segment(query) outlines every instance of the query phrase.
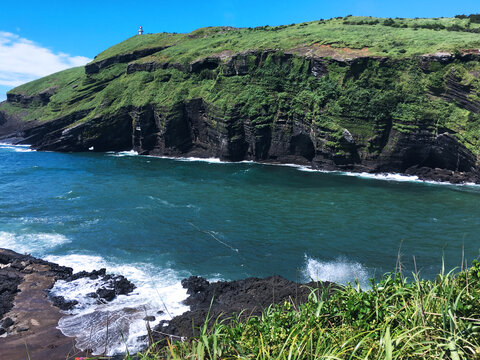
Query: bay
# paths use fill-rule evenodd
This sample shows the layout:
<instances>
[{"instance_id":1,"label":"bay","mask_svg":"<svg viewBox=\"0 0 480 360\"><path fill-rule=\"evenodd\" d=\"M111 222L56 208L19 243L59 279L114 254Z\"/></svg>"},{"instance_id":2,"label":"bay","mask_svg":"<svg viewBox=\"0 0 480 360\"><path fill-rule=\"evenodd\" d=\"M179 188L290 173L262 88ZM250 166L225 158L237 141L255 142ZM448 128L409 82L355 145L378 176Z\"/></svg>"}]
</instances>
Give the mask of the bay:
<instances>
[{"instance_id":1,"label":"bay","mask_svg":"<svg viewBox=\"0 0 480 360\"><path fill-rule=\"evenodd\" d=\"M442 268L442 258L447 269L461 266L462 247L468 263L479 255L480 211L480 186L425 183L394 175L387 180L335 173L314 172L304 168L248 163L222 163L216 160L194 161L135 156L131 153L85 153L69 154L31 151L26 147L0 145L0 246L52 260L78 270L105 267L110 271L124 274L138 284L137 296L144 302L167 304L173 315L186 310L180 303L186 295L180 284L182 278L192 275L203 276L211 280L233 280L252 276L261 277L277 274L296 281L315 279L345 283L358 280L363 287L368 286L368 279L395 269L400 250L403 271L408 275L413 271L413 255L422 277L433 278ZM140 325L130 333L132 339L144 330ZM121 300L118 307L126 306L127 300Z\"/></svg>"}]
</instances>

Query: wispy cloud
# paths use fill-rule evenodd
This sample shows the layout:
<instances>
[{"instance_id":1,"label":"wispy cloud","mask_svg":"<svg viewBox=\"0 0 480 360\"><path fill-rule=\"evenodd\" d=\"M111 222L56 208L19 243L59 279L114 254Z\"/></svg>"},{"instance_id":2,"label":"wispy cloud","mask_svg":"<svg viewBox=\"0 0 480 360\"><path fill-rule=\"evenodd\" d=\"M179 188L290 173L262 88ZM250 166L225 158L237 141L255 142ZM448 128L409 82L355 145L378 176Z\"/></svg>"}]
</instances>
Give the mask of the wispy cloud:
<instances>
[{"instance_id":1,"label":"wispy cloud","mask_svg":"<svg viewBox=\"0 0 480 360\"><path fill-rule=\"evenodd\" d=\"M83 65L92 60L83 56L71 56L65 53L54 53L49 49L41 46L30 40L21 37L13 33L0 31L0 86L14 87L47 75L72 67Z\"/></svg>"}]
</instances>

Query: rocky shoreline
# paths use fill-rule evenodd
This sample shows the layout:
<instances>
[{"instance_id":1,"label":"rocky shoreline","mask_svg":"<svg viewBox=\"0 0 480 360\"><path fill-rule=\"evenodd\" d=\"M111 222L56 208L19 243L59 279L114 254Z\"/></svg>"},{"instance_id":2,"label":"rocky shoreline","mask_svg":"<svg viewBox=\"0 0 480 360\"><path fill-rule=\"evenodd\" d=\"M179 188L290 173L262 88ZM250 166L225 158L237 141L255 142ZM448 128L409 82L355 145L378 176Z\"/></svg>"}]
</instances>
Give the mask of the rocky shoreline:
<instances>
[{"instance_id":1,"label":"rocky shoreline","mask_svg":"<svg viewBox=\"0 0 480 360\"><path fill-rule=\"evenodd\" d=\"M57 280L72 281L82 278L101 279L103 284L94 294L84 294L90 297L96 298L98 302L108 302L112 300L118 295L127 294L135 288L133 284L121 275L107 275L105 268L97 271L73 273L72 268L66 267L27 255L22 255L7 249L0 249L0 353L3 358L12 360L29 358L31 360L57 359L62 360L88 355L88 351L81 351L75 347L75 339L64 336L57 327L59 319L65 315L61 310L71 310L78 302L66 300L63 296L53 296L48 293Z\"/></svg>"},{"instance_id":2,"label":"rocky shoreline","mask_svg":"<svg viewBox=\"0 0 480 360\"><path fill-rule=\"evenodd\" d=\"M467 172L451 170L444 168L434 168L423 166L413 166L403 171L396 169L389 171L388 169L378 170L373 163L369 165L346 166L342 166L330 164L322 164L312 163L299 156L290 156L273 160L269 160L247 159L239 161L252 161L259 164L286 166L294 166L305 167L314 170L329 172L344 172L358 174L382 175L387 176L393 174L403 176L415 176L421 181L427 181L443 183L448 183L456 185L469 184L480 184L480 172L476 170ZM161 154L137 154L162 158L181 159L191 158L206 159L215 158L215 154L204 154L192 153L192 154L173 156L165 156ZM17 133L17 137L0 137L0 143L15 146L26 146L31 144L25 143L24 139ZM224 162L236 162L226 159L219 159ZM43 151L37 149L33 146L30 147L37 151Z\"/></svg>"},{"instance_id":3,"label":"rocky shoreline","mask_svg":"<svg viewBox=\"0 0 480 360\"><path fill-rule=\"evenodd\" d=\"M57 280L74 281L82 278L101 279L104 285L95 292L83 295L95 299L99 302L106 303L114 299L118 295L129 294L136 286L121 275L107 275L105 269L75 273L69 268L27 255L22 255L6 249L0 249L0 353L10 360L23 359L28 355L31 360L39 359L63 360L88 355L89 351L81 351L75 347L75 339L63 335L57 328L59 319L65 315L65 310L70 310L76 306L76 301L67 300L62 296L54 296L48 292ZM190 310L167 321L161 321L151 332L150 341L161 341L167 337L176 340L197 335L207 318L211 319L209 325L217 321L226 321L230 317L237 315L242 319L252 315L258 315L271 304L289 302L299 304L306 301L312 290L326 287L335 288L334 284L326 282L296 283L278 276L272 276L264 279L250 278L234 281L209 283L205 278L193 276L182 281L182 286L187 289L188 297L184 302ZM116 355L113 359L122 359L123 355ZM146 324L153 319L145 318Z\"/></svg>"}]
</instances>

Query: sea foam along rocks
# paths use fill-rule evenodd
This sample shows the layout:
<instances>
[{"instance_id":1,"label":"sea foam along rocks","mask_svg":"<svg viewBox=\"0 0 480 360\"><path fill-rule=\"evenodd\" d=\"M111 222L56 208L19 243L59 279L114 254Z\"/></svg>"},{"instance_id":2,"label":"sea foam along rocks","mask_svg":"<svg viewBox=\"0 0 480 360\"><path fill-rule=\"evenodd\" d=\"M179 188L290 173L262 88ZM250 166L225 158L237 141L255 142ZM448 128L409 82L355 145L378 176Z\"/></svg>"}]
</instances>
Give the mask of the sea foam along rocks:
<instances>
[{"instance_id":1,"label":"sea foam along rocks","mask_svg":"<svg viewBox=\"0 0 480 360\"><path fill-rule=\"evenodd\" d=\"M89 272L83 271L73 274L63 280L70 282L85 278L85 279L98 280L98 287L95 292L84 293L84 297L96 298L98 303L111 301L118 295L125 295L131 292L135 289L135 285L123 276L121 275L106 274L106 269L102 267L102 269ZM51 296L51 299L56 307L57 306L63 310L72 310L74 306L78 304L78 300L67 300L62 296Z\"/></svg>"},{"instance_id":2,"label":"sea foam along rocks","mask_svg":"<svg viewBox=\"0 0 480 360\"><path fill-rule=\"evenodd\" d=\"M2 329L7 330L12 324L5 326L3 317L13 308L15 296L19 291L18 287L22 282L25 275L30 274L35 271L33 265L44 265L42 274L55 280L63 280L69 282L83 278L96 279L100 279L100 286L96 293L99 301L103 302L112 300L118 295L127 294L135 289L135 285L123 276L119 275L106 274L106 269L95 270L90 272L81 272L73 274L72 268L63 266L27 255L23 255L7 249L0 249L0 320L3 320ZM61 296L52 296L48 296L54 305L62 310L70 310L79 302L75 300L68 300ZM85 296L90 296L90 294L85 294Z\"/></svg>"}]
</instances>

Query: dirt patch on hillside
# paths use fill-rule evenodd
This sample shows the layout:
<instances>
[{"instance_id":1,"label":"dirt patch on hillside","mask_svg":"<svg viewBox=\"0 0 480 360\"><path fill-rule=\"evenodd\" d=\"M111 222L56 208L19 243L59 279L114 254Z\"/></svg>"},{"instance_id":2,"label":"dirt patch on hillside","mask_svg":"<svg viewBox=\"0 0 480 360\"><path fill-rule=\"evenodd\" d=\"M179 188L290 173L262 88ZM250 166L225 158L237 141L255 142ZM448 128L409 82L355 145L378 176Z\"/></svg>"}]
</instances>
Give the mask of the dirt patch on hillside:
<instances>
[{"instance_id":1,"label":"dirt patch on hillside","mask_svg":"<svg viewBox=\"0 0 480 360\"><path fill-rule=\"evenodd\" d=\"M307 46L298 47L290 50L291 53L302 56L309 57L329 57L333 59L339 60L343 60L352 59L363 57L368 57L372 55L369 52L369 48L365 47L361 49L354 49L347 47L333 47L329 44L321 44L315 43L315 44Z\"/></svg>"}]
</instances>

